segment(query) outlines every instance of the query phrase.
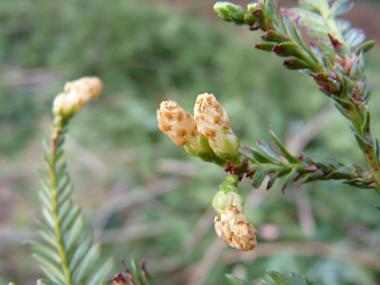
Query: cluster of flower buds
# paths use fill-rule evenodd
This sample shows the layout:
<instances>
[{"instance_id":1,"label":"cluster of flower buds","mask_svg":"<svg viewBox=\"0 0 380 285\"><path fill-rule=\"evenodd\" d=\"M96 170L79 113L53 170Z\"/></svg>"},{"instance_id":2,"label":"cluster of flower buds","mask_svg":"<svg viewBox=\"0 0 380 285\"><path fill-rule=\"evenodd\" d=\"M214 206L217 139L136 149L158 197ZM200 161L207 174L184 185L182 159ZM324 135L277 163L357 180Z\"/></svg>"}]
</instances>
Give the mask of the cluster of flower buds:
<instances>
[{"instance_id":1,"label":"cluster of flower buds","mask_svg":"<svg viewBox=\"0 0 380 285\"><path fill-rule=\"evenodd\" d=\"M53 113L55 116L59 116L65 119L68 119L80 111L89 100L98 98L100 94L103 89L103 85L101 80L96 77L84 77L77 80L66 83L64 87L64 92L56 96L53 103Z\"/></svg>"},{"instance_id":2,"label":"cluster of flower buds","mask_svg":"<svg viewBox=\"0 0 380 285\"><path fill-rule=\"evenodd\" d=\"M221 185L221 189L214 198L212 205L219 215L215 217L214 222L215 230L220 239L229 245L242 251L250 251L254 249L257 244L255 232L257 232L256 228L251 223L247 221L243 213L244 211L244 200L235 184L238 178L232 175L228 177L226 181Z\"/></svg>"},{"instance_id":3,"label":"cluster of flower buds","mask_svg":"<svg viewBox=\"0 0 380 285\"><path fill-rule=\"evenodd\" d=\"M194 117L179 106L177 102L171 100L162 102L157 113L158 126L160 130L170 137L171 140L178 145L184 147L187 153L194 156L199 157L205 161L214 162L220 165L225 165L227 160L232 161L235 159L240 145L240 141L233 133L229 126L229 121L226 112L213 95L206 93L198 96L194 109L195 117Z\"/></svg>"}]
</instances>

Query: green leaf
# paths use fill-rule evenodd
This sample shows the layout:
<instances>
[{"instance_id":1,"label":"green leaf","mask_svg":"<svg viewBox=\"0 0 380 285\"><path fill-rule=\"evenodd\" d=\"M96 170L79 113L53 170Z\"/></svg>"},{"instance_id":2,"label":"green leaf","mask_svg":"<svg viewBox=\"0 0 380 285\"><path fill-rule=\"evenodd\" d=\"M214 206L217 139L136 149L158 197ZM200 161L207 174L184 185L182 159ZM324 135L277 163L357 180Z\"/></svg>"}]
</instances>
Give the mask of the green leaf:
<instances>
[{"instance_id":1,"label":"green leaf","mask_svg":"<svg viewBox=\"0 0 380 285\"><path fill-rule=\"evenodd\" d=\"M83 241L81 241L79 245L74 252L72 257L69 262L69 268L70 272L74 272L77 267L79 264L83 259L87 253L90 248L93 241L93 235L92 231L88 231Z\"/></svg>"},{"instance_id":2,"label":"green leaf","mask_svg":"<svg viewBox=\"0 0 380 285\"><path fill-rule=\"evenodd\" d=\"M304 61L297 59L290 59L288 60L284 60L284 61L282 65L286 68L292 70L313 69L312 68L309 64Z\"/></svg>"},{"instance_id":3,"label":"green leaf","mask_svg":"<svg viewBox=\"0 0 380 285\"><path fill-rule=\"evenodd\" d=\"M79 207L75 206L74 206L63 221L60 225L61 231L64 233L69 229L76 220L80 214L81 213L81 209Z\"/></svg>"},{"instance_id":4,"label":"green leaf","mask_svg":"<svg viewBox=\"0 0 380 285\"><path fill-rule=\"evenodd\" d=\"M50 245L56 248L57 248L57 240L55 235L49 229L48 231L44 230L45 231L40 231L40 236L41 234L42 239Z\"/></svg>"},{"instance_id":5,"label":"green leaf","mask_svg":"<svg viewBox=\"0 0 380 285\"><path fill-rule=\"evenodd\" d=\"M336 22L337 26L340 31L344 33L345 32L350 28L351 24L349 21L341 19L337 19Z\"/></svg>"},{"instance_id":6,"label":"green leaf","mask_svg":"<svg viewBox=\"0 0 380 285\"><path fill-rule=\"evenodd\" d=\"M307 175L298 186L298 187L309 182L317 180L325 176L325 173L320 169L318 169L318 170L314 172Z\"/></svg>"},{"instance_id":7,"label":"green leaf","mask_svg":"<svg viewBox=\"0 0 380 285\"><path fill-rule=\"evenodd\" d=\"M320 284L305 277L306 285L320 285Z\"/></svg>"},{"instance_id":8,"label":"green leaf","mask_svg":"<svg viewBox=\"0 0 380 285\"><path fill-rule=\"evenodd\" d=\"M60 193L67 188L67 186L69 182L69 180L67 174L66 174L58 181L56 189L58 193Z\"/></svg>"},{"instance_id":9,"label":"green leaf","mask_svg":"<svg viewBox=\"0 0 380 285\"><path fill-rule=\"evenodd\" d=\"M50 190L50 185L51 181L49 176L44 170L40 169L38 169L38 171L42 179L42 180L45 184Z\"/></svg>"},{"instance_id":10,"label":"green leaf","mask_svg":"<svg viewBox=\"0 0 380 285\"><path fill-rule=\"evenodd\" d=\"M276 284L281 285L294 285L292 281L287 277L279 272L273 271L268 271L268 274L270 277Z\"/></svg>"},{"instance_id":11,"label":"green leaf","mask_svg":"<svg viewBox=\"0 0 380 285\"><path fill-rule=\"evenodd\" d=\"M274 30L270 29L271 30L267 30L261 38L266 41L271 42L283 43L284 42L290 39L287 38L287 37Z\"/></svg>"},{"instance_id":12,"label":"green leaf","mask_svg":"<svg viewBox=\"0 0 380 285\"><path fill-rule=\"evenodd\" d=\"M282 190L282 192L284 192L286 188L290 185L298 174L299 172L297 168L295 166L286 177L283 183Z\"/></svg>"},{"instance_id":13,"label":"green leaf","mask_svg":"<svg viewBox=\"0 0 380 285\"><path fill-rule=\"evenodd\" d=\"M225 276L229 282L229 284L236 285L255 285L254 283L247 281L241 279L237 277L230 274L225 274Z\"/></svg>"},{"instance_id":14,"label":"green leaf","mask_svg":"<svg viewBox=\"0 0 380 285\"><path fill-rule=\"evenodd\" d=\"M38 279L36 284L39 285L60 285L60 284L53 281L52 281L45 279Z\"/></svg>"},{"instance_id":15,"label":"green leaf","mask_svg":"<svg viewBox=\"0 0 380 285\"><path fill-rule=\"evenodd\" d=\"M259 43L254 46L254 47L259 50L270 52L272 52L274 47L275 47L276 44L272 43Z\"/></svg>"},{"instance_id":16,"label":"green leaf","mask_svg":"<svg viewBox=\"0 0 380 285\"><path fill-rule=\"evenodd\" d=\"M254 148L252 147L250 148L254 157L258 162L263 163L272 163L268 158L263 155L257 150Z\"/></svg>"},{"instance_id":17,"label":"green leaf","mask_svg":"<svg viewBox=\"0 0 380 285\"><path fill-rule=\"evenodd\" d=\"M273 177L270 177L269 181L268 181L266 189L267 191L271 189L271 188L274 184L280 173L280 171L276 172L271 176Z\"/></svg>"},{"instance_id":18,"label":"green leaf","mask_svg":"<svg viewBox=\"0 0 380 285\"><path fill-rule=\"evenodd\" d=\"M42 214L45 219L45 220L50 228L53 230L55 229L55 224L56 224L52 215L51 210L50 212L47 208L43 207L42 212Z\"/></svg>"},{"instance_id":19,"label":"green leaf","mask_svg":"<svg viewBox=\"0 0 380 285\"><path fill-rule=\"evenodd\" d=\"M51 200L47 197L46 193L42 190L40 190L39 192L38 190L38 195L44 207L45 207L50 211L52 211L52 204Z\"/></svg>"},{"instance_id":20,"label":"green leaf","mask_svg":"<svg viewBox=\"0 0 380 285\"><path fill-rule=\"evenodd\" d=\"M67 241L65 244L65 247L67 252L71 252L75 246L76 243L78 239L82 233L84 228L85 223L84 218L83 216L80 216L74 223L70 231L68 236Z\"/></svg>"},{"instance_id":21,"label":"green leaf","mask_svg":"<svg viewBox=\"0 0 380 285\"><path fill-rule=\"evenodd\" d=\"M305 283L303 279L304 278L302 278L294 273L293 272L289 272L290 278L291 279L292 279L294 285L305 285Z\"/></svg>"},{"instance_id":22,"label":"green leaf","mask_svg":"<svg viewBox=\"0 0 380 285\"><path fill-rule=\"evenodd\" d=\"M290 154L288 151L278 138L274 132L272 128L270 131L270 135L271 134L273 140L288 161L290 163L299 163L298 159Z\"/></svg>"},{"instance_id":23,"label":"green leaf","mask_svg":"<svg viewBox=\"0 0 380 285\"><path fill-rule=\"evenodd\" d=\"M62 146L65 141L65 137L64 134L68 131L63 129L62 129L61 133L58 138L57 141L56 145L56 149L59 150Z\"/></svg>"},{"instance_id":24,"label":"green leaf","mask_svg":"<svg viewBox=\"0 0 380 285\"><path fill-rule=\"evenodd\" d=\"M365 34L363 30L361 29L356 28L352 28L345 33L344 38L347 44L351 46L351 47L355 47L361 44L362 44L365 39Z\"/></svg>"},{"instance_id":25,"label":"green leaf","mask_svg":"<svg viewBox=\"0 0 380 285\"><path fill-rule=\"evenodd\" d=\"M66 284L67 284L67 281L64 275L60 269L53 263L50 260L43 256L37 253L34 253L33 256L40 264L44 269L45 273L47 271L52 275L56 277L61 283ZM48 276L51 278L49 275Z\"/></svg>"},{"instance_id":26,"label":"green leaf","mask_svg":"<svg viewBox=\"0 0 380 285\"><path fill-rule=\"evenodd\" d=\"M274 47L273 52L277 55L283 57L295 56L299 56L302 52L303 51L301 47L297 44L293 42L284 42Z\"/></svg>"},{"instance_id":27,"label":"green leaf","mask_svg":"<svg viewBox=\"0 0 380 285\"><path fill-rule=\"evenodd\" d=\"M271 169L265 167L261 167L255 172L254 176L252 180L252 184L254 188L259 188L262 183L266 175L270 173L271 171Z\"/></svg>"},{"instance_id":28,"label":"green leaf","mask_svg":"<svg viewBox=\"0 0 380 285\"><path fill-rule=\"evenodd\" d=\"M270 280L266 280L262 279L263 280L260 280L262 285L278 285L276 283Z\"/></svg>"},{"instance_id":29,"label":"green leaf","mask_svg":"<svg viewBox=\"0 0 380 285\"><path fill-rule=\"evenodd\" d=\"M277 6L275 1L271 0L266 0L265 11L266 17L270 20L272 20L275 16Z\"/></svg>"},{"instance_id":30,"label":"green leaf","mask_svg":"<svg viewBox=\"0 0 380 285\"><path fill-rule=\"evenodd\" d=\"M290 31L289 26L288 18L282 15L281 17L281 21L287 37L288 37L289 40L294 41L294 40Z\"/></svg>"},{"instance_id":31,"label":"green leaf","mask_svg":"<svg viewBox=\"0 0 380 285\"><path fill-rule=\"evenodd\" d=\"M66 200L60 207L58 210L58 218L60 222L67 216L69 212L74 206L72 201L70 200Z\"/></svg>"},{"instance_id":32,"label":"green leaf","mask_svg":"<svg viewBox=\"0 0 380 285\"><path fill-rule=\"evenodd\" d=\"M131 260L132 267L132 271L137 280L140 285L144 285L142 279L141 280L141 275L139 270L133 257Z\"/></svg>"},{"instance_id":33,"label":"green leaf","mask_svg":"<svg viewBox=\"0 0 380 285\"><path fill-rule=\"evenodd\" d=\"M26 243L29 248L30 248L32 252L39 254L56 262L56 263L60 263L61 260L59 256L53 249L42 244L38 242L32 241L27 241Z\"/></svg>"},{"instance_id":34,"label":"green leaf","mask_svg":"<svg viewBox=\"0 0 380 285\"><path fill-rule=\"evenodd\" d=\"M375 41L371 40L372 41L368 41L364 43L355 50L355 53L358 54L361 52L365 53L366 52L373 48L375 44Z\"/></svg>"},{"instance_id":35,"label":"green leaf","mask_svg":"<svg viewBox=\"0 0 380 285\"><path fill-rule=\"evenodd\" d=\"M331 12L332 17L336 17L342 15L346 13L353 7L354 1L350 0L336 0L331 7L330 14Z\"/></svg>"},{"instance_id":36,"label":"green leaf","mask_svg":"<svg viewBox=\"0 0 380 285\"><path fill-rule=\"evenodd\" d=\"M347 118L347 119L352 120L352 117L350 113L344 108L338 104L334 104L334 105L341 114Z\"/></svg>"},{"instance_id":37,"label":"green leaf","mask_svg":"<svg viewBox=\"0 0 380 285\"><path fill-rule=\"evenodd\" d=\"M50 185L49 187L43 183L42 183L40 191L44 192L45 196L50 200L52 199L52 192L50 188Z\"/></svg>"},{"instance_id":38,"label":"green leaf","mask_svg":"<svg viewBox=\"0 0 380 285\"><path fill-rule=\"evenodd\" d=\"M95 274L93 274L91 278L87 281L86 285L96 285L101 282L105 280L108 274L113 270L114 264L114 259L115 258L111 257L98 269L97 269Z\"/></svg>"},{"instance_id":39,"label":"green leaf","mask_svg":"<svg viewBox=\"0 0 380 285\"><path fill-rule=\"evenodd\" d=\"M371 147L371 146L370 142L369 142L362 137L361 135L354 132L355 133L353 133L359 145L360 145L362 149L366 149Z\"/></svg>"},{"instance_id":40,"label":"green leaf","mask_svg":"<svg viewBox=\"0 0 380 285\"><path fill-rule=\"evenodd\" d=\"M256 143L267 157L268 157L274 161L281 163L283 163L283 162L280 158L274 151L270 146L269 144L264 141L259 139Z\"/></svg>"},{"instance_id":41,"label":"green leaf","mask_svg":"<svg viewBox=\"0 0 380 285\"><path fill-rule=\"evenodd\" d=\"M364 121L361 127L361 132L363 133L367 133L369 132L370 120L370 112L365 112L365 116Z\"/></svg>"},{"instance_id":42,"label":"green leaf","mask_svg":"<svg viewBox=\"0 0 380 285\"><path fill-rule=\"evenodd\" d=\"M379 206L375 204L375 206L380 212L380 207Z\"/></svg>"},{"instance_id":43,"label":"green leaf","mask_svg":"<svg viewBox=\"0 0 380 285\"><path fill-rule=\"evenodd\" d=\"M70 185L66 185L66 186L62 192L58 195L57 204L58 202L58 207L60 207L72 194L74 190L72 186Z\"/></svg>"},{"instance_id":44,"label":"green leaf","mask_svg":"<svg viewBox=\"0 0 380 285\"><path fill-rule=\"evenodd\" d=\"M74 279L74 283L77 284L83 282L90 272L100 255L101 251L101 245L100 243L96 243L89 251L81 263Z\"/></svg>"}]
</instances>

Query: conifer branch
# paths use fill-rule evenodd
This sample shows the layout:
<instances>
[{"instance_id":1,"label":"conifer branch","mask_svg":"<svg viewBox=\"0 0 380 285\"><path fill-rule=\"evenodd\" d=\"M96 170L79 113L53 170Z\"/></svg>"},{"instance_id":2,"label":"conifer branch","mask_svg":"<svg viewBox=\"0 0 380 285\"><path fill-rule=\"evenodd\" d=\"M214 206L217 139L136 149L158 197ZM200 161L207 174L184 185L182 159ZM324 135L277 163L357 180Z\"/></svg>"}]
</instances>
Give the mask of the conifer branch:
<instances>
[{"instance_id":1,"label":"conifer branch","mask_svg":"<svg viewBox=\"0 0 380 285\"><path fill-rule=\"evenodd\" d=\"M364 177L360 173L358 178L350 177L350 184L360 187L367 187L367 181L380 195L380 170L378 141L372 138L370 127L370 113L367 105L371 92L367 87L367 82L364 73L364 64L363 54L374 46L374 41L364 42L365 36L362 30L354 28L349 29L349 22L342 20L337 20L336 17L342 15L352 8L353 0L338 0L334 1L320 0L301 0L299 8L287 9L282 9L281 28L278 24L275 14L277 6L275 0L260 0L247 6L247 13L241 6L226 2L217 2L214 7L219 17L226 21L233 22L239 25L247 24L253 30L261 29L264 33L262 39L266 42L255 44L256 49L267 51L272 51L277 55L283 57L292 57L283 62L284 66L289 69L299 70L311 76L318 85L320 90L333 100L338 111L350 121L352 126L351 130L364 156L371 173ZM316 41L307 45L303 40L299 25L305 26L308 32Z\"/></svg>"},{"instance_id":2,"label":"conifer branch","mask_svg":"<svg viewBox=\"0 0 380 285\"><path fill-rule=\"evenodd\" d=\"M99 259L101 252L101 247L99 243L92 245L93 239L93 234L91 229L85 226L84 218L81 213L81 209L72 202L71 197L73 190L66 168L66 164L63 160L63 145L68 123L71 117L83 107L86 102L92 98L90 92L96 92L95 96L98 96L102 88L99 88L99 79L84 78L74 82L66 83L65 92L55 98L53 111L55 116L53 124L53 129L50 143L45 147L47 152L44 158L47 170L40 170L43 186L39 193L43 206L42 213L46 222L39 222L42 228L41 236L45 243L30 241L26 242L32 251L35 258L40 264L42 269L51 281L40 279L38 284L45 285L71 285L85 282L90 285L94 285L103 280L113 267L113 258L107 259L94 275L94 265Z\"/></svg>"}]
</instances>

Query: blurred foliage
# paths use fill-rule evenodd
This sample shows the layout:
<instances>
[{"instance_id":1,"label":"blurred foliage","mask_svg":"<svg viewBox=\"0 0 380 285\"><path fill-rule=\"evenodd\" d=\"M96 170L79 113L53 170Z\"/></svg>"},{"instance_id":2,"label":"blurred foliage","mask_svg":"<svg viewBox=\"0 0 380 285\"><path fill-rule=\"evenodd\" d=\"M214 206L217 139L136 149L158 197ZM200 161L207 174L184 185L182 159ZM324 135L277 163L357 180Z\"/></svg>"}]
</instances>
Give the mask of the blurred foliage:
<instances>
[{"instance_id":1,"label":"blurred foliage","mask_svg":"<svg viewBox=\"0 0 380 285\"><path fill-rule=\"evenodd\" d=\"M48 133L46 121L54 95L62 89L63 82L87 75L95 75L104 79L105 89L100 99L81 112L71 127L71 137L87 151L109 164L100 170L83 170L83 163L69 170L78 194L73 198L87 210L89 222L116 195L127 191L144 196L147 188L158 185L161 180L179 179L180 183L171 191L124 208L118 208L117 201L101 230L104 234L114 232L115 238L108 240L105 251L118 257L146 258L152 273L168 284L184 284L186 270L201 259L216 236L210 219L209 228L196 247L189 253L182 253L188 245L183 243L190 231L208 208L225 175L219 168L189 157L158 130L155 112L162 100L173 99L190 112L197 95L204 92L213 93L227 110L233 131L242 139L242 145L253 145L258 138L269 140L269 125L282 139L296 134L330 102L323 94L319 93L311 80L300 73L288 71L281 67L281 60L252 49L252 45L258 42L259 35L221 24L213 14L212 19L197 17L165 5L126 0L69 0L65 1L31 0L1 0L0 5L0 53L1 83L0 88L1 172L6 173L22 157ZM257 208L246 208L246 218L259 228L258 243L287 241L302 242L315 241L347 246L378 254L380 229L378 210L372 205L379 202L375 192L357 189L334 182L321 182L290 190L283 196L277 183ZM205 284L225 284L225 274L240 266L246 273L246 279L255 282L269 269L284 272L288 270L324 284L378 284L380 273L364 265L355 267L351 262L325 256L297 256L290 253L269 253L256 260L228 264L221 257L207 276ZM311 154L331 156L344 162L356 162L363 166L363 158L344 118L335 111L331 120L307 146L306 151ZM21 241L16 238L13 243L0 243L0 283L32 284L43 275L30 261L29 252L19 246ZM379 86L379 52L375 50L367 55L369 84L375 88L371 103L374 135L380 134ZM6 178L0 192L8 189L14 195L36 206L37 181L21 178L16 181ZM307 236L300 224L300 205L297 201L301 192L311 204L310 209L317 229ZM11 212L9 221L0 221L0 227L8 227L18 221L17 225L32 229L29 213L34 211L18 207ZM165 172L157 166L163 158L187 163L196 174L188 173ZM148 228L152 232L159 230L157 234L133 240L125 239L134 232L130 225ZM264 232L260 225L271 225L280 231L272 240L259 232ZM26 80L33 70L44 71L42 80L31 82ZM9 67L17 68L25 77L10 77ZM244 197L254 191L249 184L241 188ZM79 156L74 153L68 159L76 160Z\"/></svg>"}]
</instances>

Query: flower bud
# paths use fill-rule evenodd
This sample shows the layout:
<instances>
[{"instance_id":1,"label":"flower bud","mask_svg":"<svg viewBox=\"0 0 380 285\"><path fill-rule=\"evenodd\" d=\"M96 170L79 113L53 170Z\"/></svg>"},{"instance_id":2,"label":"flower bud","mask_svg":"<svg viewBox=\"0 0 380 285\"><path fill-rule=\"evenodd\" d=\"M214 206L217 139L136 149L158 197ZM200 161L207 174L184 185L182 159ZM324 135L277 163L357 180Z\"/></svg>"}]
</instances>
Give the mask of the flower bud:
<instances>
[{"instance_id":1,"label":"flower bud","mask_svg":"<svg viewBox=\"0 0 380 285\"><path fill-rule=\"evenodd\" d=\"M192 116L187 112L179 106L177 102L169 100L170 101L164 101L160 104L160 108L157 112L158 128L164 133L169 136L171 140L175 143L180 146L184 146L189 141L191 137L195 135L197 128L196 122Z\"/></svg>"},{"instance_id":2,"label":"flower bud","mask_svg":"<svg viewBox=\"0 0 380 285\"><path fill-rule=\"evenodd\" d=\"M223 191L219 191L214 197L212 203L213 208L215 209L218 214L226 214L226 209L232 206L233 207L237 209L241 212L243 212L244 201L243 197L234 191L230 191L226 193Z\"/></svg>"},{"instance_id":3,"label":"flower bud","mask_svg":"<svg viewBox=\"0 0 380 285\"><path fill-rule=\"evenodd\" d=\"M89 100L98 98L103 88L102 82L99 78L95 77L84 77L77 80L66 83L64 87L64 92L56 96L53 103L53 115L58 116L64 117L66 120L75 114L80 111Z\"/></svg>"},{"instance_id":4,"label":"flower bud","mask_svg":"<svg viewBox=\"0 0 380 285\"><path fill-rule=\"evenodd\" d=\"M225 165L226 161L216 156L210 146L207 138L203 137L198 133L196 121L193 116L180 107L177 102L169 100L161 103L160 108L157 112L158 128L164 133L169 136L172 141L178 145L184 147L187 153L193 156L199 157L203 160L221 165Z\"/></svg>"},{"instance_id":5,"label":"flower bud","mask_svg":"<svg viewBox=\"0 0 380 285\"><path fill-rule=\"evenodd\" d=\"M259 9L262 9L262 7L261 3L257 2L254 2L247 5L247 10L250 14L251 13Z\"/></svg>"},{"instance_id":6,"label":"flower bud","mask_svg":"<svg viewBox=\"0 0 380 285\"><path fill-rule=\"evenodd\" d=\"M257 232L256 228L249 222L245 218L243 211L243 198L238 194L233 191L228 192L226 194L221 191L214 197L213 206L218 213L214 220L214 224L215 230L220 239L229 245L242 251L249 251L254 249L257 244L255 232Z\"/></svg>"},{"instance_id":7,"label":"flower bud","mask_svg":"<svg viewBox=\"0 0 380 285\"><path fill-rule=\"evenodd\" d=\"M214 95L206 93L198 96L194 109L194 117L197 122L197 127L200 134L205 137L208 137L210 146L218 156L229 159L233 159L240 146L240 141L234 134L230 128L229 120L225 110L216 99Z\"/></svg>"}]
</instances>

